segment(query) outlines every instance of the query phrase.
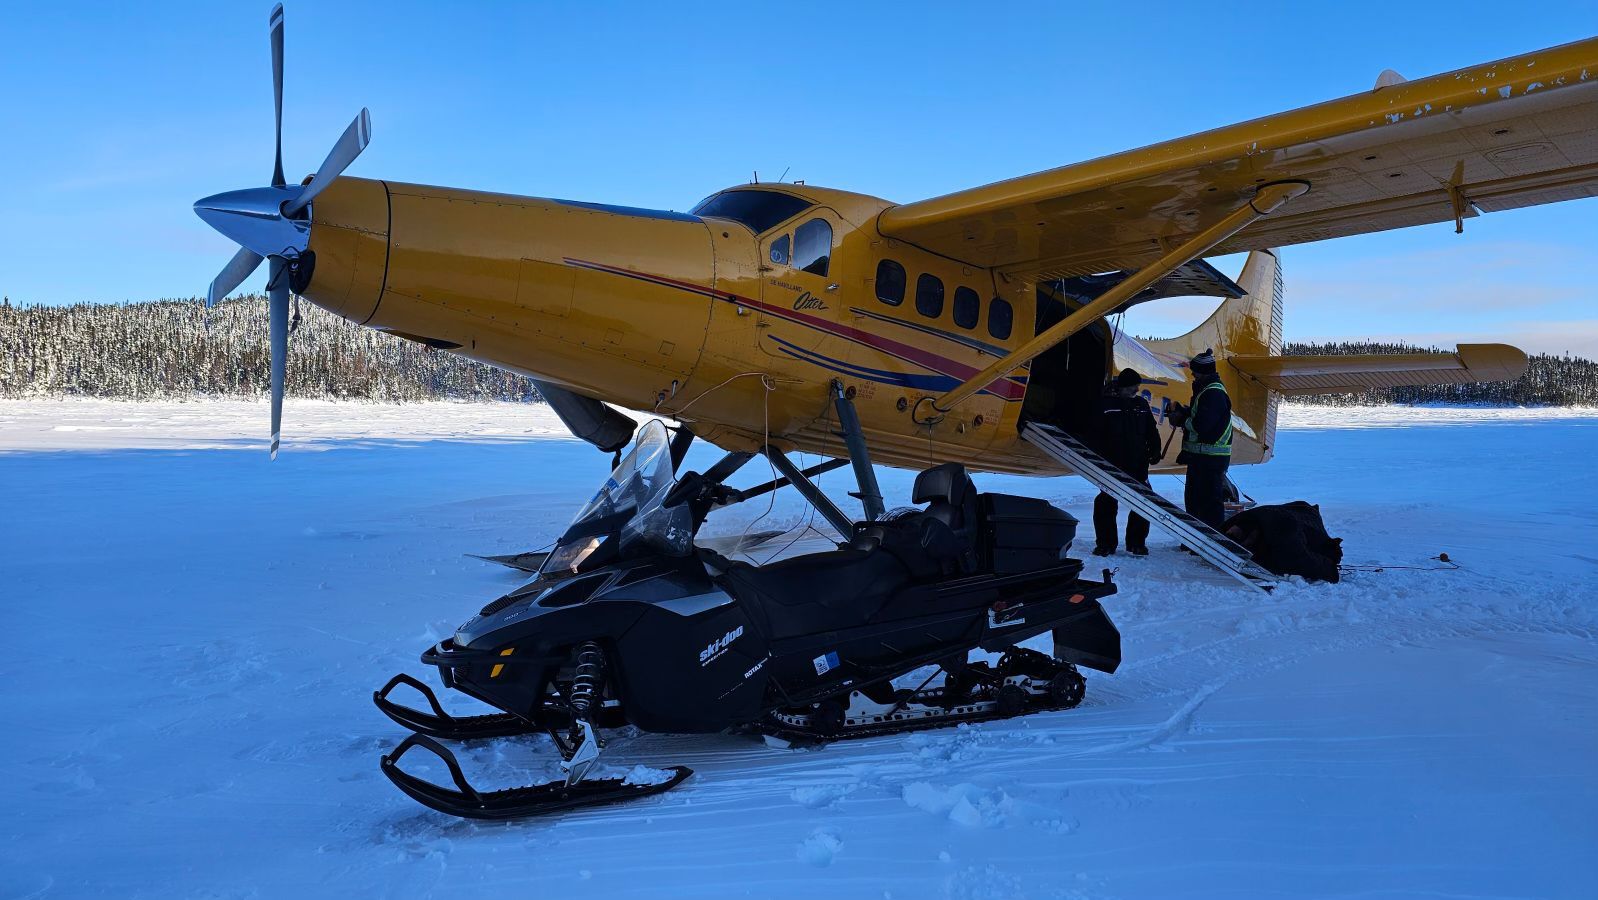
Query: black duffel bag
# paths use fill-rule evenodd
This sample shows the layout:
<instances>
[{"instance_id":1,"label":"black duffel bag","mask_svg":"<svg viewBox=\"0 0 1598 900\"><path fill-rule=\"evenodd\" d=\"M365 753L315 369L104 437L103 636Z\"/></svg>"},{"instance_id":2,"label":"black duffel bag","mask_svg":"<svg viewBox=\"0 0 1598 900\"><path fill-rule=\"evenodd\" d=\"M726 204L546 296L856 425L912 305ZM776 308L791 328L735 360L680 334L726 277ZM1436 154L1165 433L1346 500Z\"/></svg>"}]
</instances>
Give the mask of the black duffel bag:
<instances>
[{"instance_id":1,"label":"black duffel bag","mask_svg":"<svg viewBox=\"0 0 1598 900\"><path fill-rule=\"evenodd\" d=\"M1342 556L1341 539L1331 537L1326 530L1318 506L1304 501L1294 501L1286 504L1259 506L1239 512L1224 522L1223 530L1230 538L1251 551L1254 561L1278 575L1299 575L1311 581L1338 582Z\"/></svg>"}]
</instances>

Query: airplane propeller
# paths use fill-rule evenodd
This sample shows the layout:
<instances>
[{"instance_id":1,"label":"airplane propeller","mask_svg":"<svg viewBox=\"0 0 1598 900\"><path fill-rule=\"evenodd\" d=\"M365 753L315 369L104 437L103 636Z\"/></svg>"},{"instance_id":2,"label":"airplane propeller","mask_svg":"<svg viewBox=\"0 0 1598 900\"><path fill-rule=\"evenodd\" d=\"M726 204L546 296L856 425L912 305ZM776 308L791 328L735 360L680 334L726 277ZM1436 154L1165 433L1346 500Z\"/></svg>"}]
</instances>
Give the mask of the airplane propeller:
<instances>
[{"instance_id":1,"label":"airplane propeller","mask_svg":"<svg viewBox=\"0 0 1598 900\"><path fill-rule=\"evenodd\" d=\"M309 276L301 267L308 245L309 209L314 199L352 163L370 143L370 112L363 107L331 149L316 172L304 185L287 186L282 163L282 103L284 60L284 12L282 4L275 5L268 20L273 72L275 128L275 158L271 186L231 191L207 197L195 203L196 215L241 247L210 283L205 305L212 308L247 279L265 259L268 263L271 424L271 455L274 460L279 448L286 365L291 280L294 275Z\"/></svg>"}]
</instances>

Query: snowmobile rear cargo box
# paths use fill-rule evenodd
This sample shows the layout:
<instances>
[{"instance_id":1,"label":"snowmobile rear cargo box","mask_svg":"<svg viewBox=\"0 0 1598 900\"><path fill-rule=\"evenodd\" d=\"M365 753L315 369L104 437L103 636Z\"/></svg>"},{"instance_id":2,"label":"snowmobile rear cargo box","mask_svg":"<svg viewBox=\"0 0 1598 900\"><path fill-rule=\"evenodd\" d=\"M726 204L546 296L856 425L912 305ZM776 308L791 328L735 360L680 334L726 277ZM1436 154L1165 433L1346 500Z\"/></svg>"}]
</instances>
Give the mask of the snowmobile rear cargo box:
<instances>
[{"instance_id":1,"label":"snowmobile rear cargo box","mask_svg":"<svg viewBox=\"0 0 1598 900\"><path fill-rule=\"evenodd\" d=\"M982 512L981 547L985 562L996 574L1014 574L1048 568L1059 564L1075 537L1078 522L1073 516L1040 499L992 493L979 494Z\"/></svg>"}]
</instances>

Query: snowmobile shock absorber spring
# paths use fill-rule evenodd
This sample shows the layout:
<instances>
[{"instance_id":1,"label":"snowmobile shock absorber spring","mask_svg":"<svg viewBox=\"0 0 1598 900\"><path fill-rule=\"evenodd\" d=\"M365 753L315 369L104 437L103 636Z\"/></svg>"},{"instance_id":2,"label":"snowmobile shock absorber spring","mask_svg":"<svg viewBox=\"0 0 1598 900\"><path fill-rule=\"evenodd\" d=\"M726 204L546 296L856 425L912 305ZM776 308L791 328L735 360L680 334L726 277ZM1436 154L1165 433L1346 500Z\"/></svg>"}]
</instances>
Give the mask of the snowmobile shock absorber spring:
<instances>
[{"instance_id":1,"label":"snowmobile shock absorber spring","mask_svg":"<svg viewBox=\"0 0 1598 900\"><path fill-rule=\"evenodd\" d=\"M599 699L604 687L605 669L605 658L603 650L596 642L588 641L579 646L576 656L576 663L570 693L570 705L576 717L586 719Z\"/></svg>"}]
</instances>

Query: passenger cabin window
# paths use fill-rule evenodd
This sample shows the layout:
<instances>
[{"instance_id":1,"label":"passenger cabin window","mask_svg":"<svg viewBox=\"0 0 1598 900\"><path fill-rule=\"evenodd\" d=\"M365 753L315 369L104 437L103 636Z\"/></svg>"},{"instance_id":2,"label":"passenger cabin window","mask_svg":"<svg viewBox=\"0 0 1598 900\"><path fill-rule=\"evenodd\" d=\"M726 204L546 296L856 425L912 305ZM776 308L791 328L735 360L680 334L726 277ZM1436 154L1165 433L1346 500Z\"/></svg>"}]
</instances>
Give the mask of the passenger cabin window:
<instances>
[{"instance_id":1,"label":"passenger cabin window","mask_svg":"<svg viewBox=\"0 0 1598 900\"><path fill-rule=\"evenodd\" d=\"M771 242L769 253L770 262L786 266L790 259L790 236L785 234Z\"/></svg>"},{"instance_id":2,"label":"passenger cabin window","mask_svg":"<svg viewBox=\"0 0 1598 900\"><path fill-rule=\"evenodd\" d=\"M988 331L990 336L998 340L1006 340L1011 336L1013 320L1013 310L1010 302L995 296L990 302L988 316Z\"/></svg>"},{"instance_id":3,"label":"passenger cabin window","mask_svg":"<svg viewBox=\"0 0 1598 900\"><path fill-rule=\"evenodd\" d=\"M944 304L944 286L941 280L933 275L924 273L919 276L917 284L915 303L917 311L924 316L931 318L937 318L941 316Z\"/></svg>"},{"instance_id":4,"label":"passenger cabin window","mask_svg":"<svg viewBox=\"0 0 1598 900\"><path fill-rule=\"evenodd\" d=\"M825 277L828 273L832 236L832 230L826 220L818 218L806 222L798 227L794 234L794 257L792 265L801 271Z\"/></svg>"},{"instance_id":5,"label":"passenger cabin window","mask_svg":"<svg viewBox=\"0 0 1598 900\"><path fill-rule=\"evenodd\" d=\"M692 210L693 215L731 219L749 228L756 234L761 234L810 207L813 203L800 197L776 191L752 189L739 189L722 192L706 199Z\"/></svg>"},{"instance_id":6,"label":"passenger cabin window","mask_svg":"<svg viewBox=\"0 0 1598 900\"><path fill-rule=\"evenodd\" d=\"M980 315L980 299L976 292L970 288L961 286L956 288L953 299L952 311L954 323L959 327L966 329L973 329L977 326Z\"/></svg>"},{"instance_id":7,"label":"passenger cabin window","mask_svg":"<svg viewBox=\"0 0 1598 900\"><path fill-rule=\"evenodd\" d=\"M878 264L875 279L875 292L878 300L886 304L896 306L902 303L906 290L907 276L904 267L895 261L883 258Z\"/></svg>"}]
</instances>

